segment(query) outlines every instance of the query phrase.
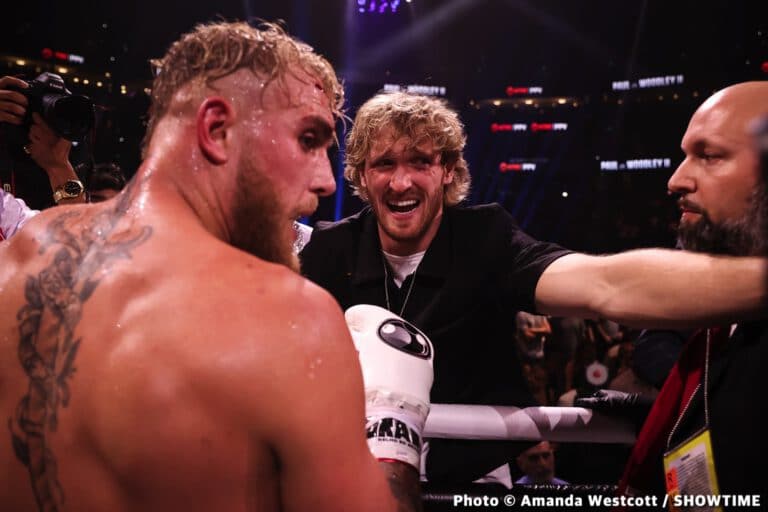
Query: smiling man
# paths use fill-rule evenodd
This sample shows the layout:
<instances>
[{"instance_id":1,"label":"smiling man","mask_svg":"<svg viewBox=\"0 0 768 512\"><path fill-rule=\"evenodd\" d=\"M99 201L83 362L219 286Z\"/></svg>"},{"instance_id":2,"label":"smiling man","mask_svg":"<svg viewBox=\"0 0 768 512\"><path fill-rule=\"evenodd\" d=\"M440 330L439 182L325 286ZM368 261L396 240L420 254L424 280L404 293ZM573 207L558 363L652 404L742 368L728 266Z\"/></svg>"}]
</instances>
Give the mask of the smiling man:
<instances>
[{"instance_id":1,"label":"smiling man","mask_svg":"<svg viewBox=\"0 0 768 512\"><path fill-rule=\"evenodd\" d=\"M707 325L761 314L765 299L765 262L758 258L730 258L649 248L604 257L574 253L553 244L536 241L519 229L510 215L498 205L460 206L470 186L470 175L463 154L465 134L457 114L439 99L405 93L379 94L360 106L347 140L345 176L355 192L370 205L359 213L336 223L319 223L301 256L303 273L332 293L344 308L361 303L383 306L409 320L430 337L435 347L433 403L536 405L527 389L514 351L515 311L578 317L604 317L630 326L685 327ZM469 483L516 456L525 444L432 440L425 470L430 480Z\"/></svg>"},{"instance_id":2,"label":"smiling man","mask_svg":"<svg viewBox=\"0 0 768 512\"><path fill-rule=\"evenodd\" d=\"M454 172L446 172L442 154L436 150L434 143L424 134L416 134L424 139L413 144L410 137L398 134L391 128L385 128L370 150L370 161L360 176L361 194L368 198L379 222L379 233L383 251L398 256L406 256L426 250L429 242L433 239L439 226L444 199L444 188L453 182ZM444 162L452 166L456 164Z\"/></svg>"}]
</instances>

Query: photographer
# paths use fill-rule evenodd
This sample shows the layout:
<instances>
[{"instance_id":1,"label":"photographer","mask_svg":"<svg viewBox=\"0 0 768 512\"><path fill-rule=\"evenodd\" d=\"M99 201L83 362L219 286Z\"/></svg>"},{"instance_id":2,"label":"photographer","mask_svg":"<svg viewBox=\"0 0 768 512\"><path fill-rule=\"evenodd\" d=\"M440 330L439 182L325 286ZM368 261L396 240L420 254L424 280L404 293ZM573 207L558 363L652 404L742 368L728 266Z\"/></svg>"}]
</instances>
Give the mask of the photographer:
<instances>
[{"instance_id":1,"label":"photographer","mask_svg":"<svg viewBox=\"0 0 768 512\"><path fill-rule=\"evenodd\" d=\"M4 133L4 143L12 161L12 169L0 169L3 185L18 197L22 199L32 208L41 209L57 204L71 204L85 202L84 188L68 158L72 143L59 135L49 126L38 112L32 112L28 135L29 142L16 149L8 138L8 129ZM26 89L30 87L26 81L10 76L5 76L0 79L0 122L18 126L24 125L29 103L26 95L14 89ZM42 175L32 162L46 174Z\"/></svg>"}]
</instances>

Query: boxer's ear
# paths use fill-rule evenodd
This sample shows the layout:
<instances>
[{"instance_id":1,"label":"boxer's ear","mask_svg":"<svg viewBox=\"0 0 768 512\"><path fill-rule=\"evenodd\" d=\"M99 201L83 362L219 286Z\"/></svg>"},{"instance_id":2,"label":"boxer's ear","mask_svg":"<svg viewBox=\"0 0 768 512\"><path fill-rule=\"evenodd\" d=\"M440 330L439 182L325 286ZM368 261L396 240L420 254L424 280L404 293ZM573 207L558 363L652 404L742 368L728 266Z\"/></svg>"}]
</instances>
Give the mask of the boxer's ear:
<instances>
[{"instance_id":1,"label":"boxer's ear","mask_svg":"<svg viewBox=\"0 0 768 512\"><path fill-rule=\"evenodd\" d=\"M209 161L216 165L222 165L228 161L231 147L231 134L230 130L235 118L235 112L230 102L223 98L214 96L205 99L198 109L196 117L197 141L202 152Z\"/></svg>"}]
</instances>

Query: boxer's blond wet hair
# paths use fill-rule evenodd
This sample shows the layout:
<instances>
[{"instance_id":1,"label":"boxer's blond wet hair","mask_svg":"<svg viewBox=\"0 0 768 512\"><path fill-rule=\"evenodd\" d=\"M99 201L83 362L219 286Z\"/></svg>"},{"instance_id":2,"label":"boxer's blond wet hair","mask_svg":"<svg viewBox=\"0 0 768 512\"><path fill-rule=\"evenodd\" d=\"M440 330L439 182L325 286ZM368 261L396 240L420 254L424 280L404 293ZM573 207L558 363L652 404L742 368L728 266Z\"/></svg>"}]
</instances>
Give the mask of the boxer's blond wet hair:
<instances>
[{"instance_id":1,"label":"boxer's blond wet hair","mask_svg":"<svg viewBox=\"0 0 768 512\"><path fill-rule=\"evenodd\" d=\"M209 87L217 80L241 69L248 69L266 83L276 80L283 81L286 74L298 70L306 73L318 81L329 101L330 107L335 117L341 117L344 99L343 88L329 62L304 43L293 38L277 25L264 22L255 28L243 22L217 22L199 25L171 45L164 57L150 61L155 74L152 90L148 124L144 144L145 151L158 123L168 112L175 94L183 87L193 82Z\"/></svg>"},{"instance_id":2,"label":"boxer's blond wet hair","mask_svg":"<svg viewBox=\"0 0 768 512\"><path fill-rule=\"evenodd\" d=\"M397 92L376 95L361 106L356 115L353 127L347 136L344 177L351 183L353 193L368 201L367 194L361 183L361 174L374 141L380 136L383 129L390 128L394 131L395 140L401 136L406 135L417 145L427 140L431 141L436 151L440 153L440 163L454 172L453 181L445 186L444 205L451 206L457 204L467 196L471 182L468 166L463 156L463 151L466 141L463 125L456 112L449 108L445 102L433 97Z\"/></svg>"}]
</instances>

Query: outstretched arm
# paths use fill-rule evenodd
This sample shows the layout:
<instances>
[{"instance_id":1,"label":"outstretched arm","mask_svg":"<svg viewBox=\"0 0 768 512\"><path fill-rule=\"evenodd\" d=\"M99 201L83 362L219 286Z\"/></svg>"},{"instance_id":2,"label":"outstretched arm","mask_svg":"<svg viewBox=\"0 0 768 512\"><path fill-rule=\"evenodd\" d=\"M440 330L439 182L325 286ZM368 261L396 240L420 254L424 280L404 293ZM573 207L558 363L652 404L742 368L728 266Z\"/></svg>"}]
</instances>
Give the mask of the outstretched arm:
<instances>
[{"instance_id":1,"label":"outstretched arm","mask_svg":"<svg viewBox=\"0 0 768 512\"><path fill-rule=\"evenodd\" d=\"M543 272L536 289L536 304L541 312L557 316L604 317L629 326L667 328L699 327L739 321L764 316L767 296L768 261L763 258L715 256L684 251L660 249L643 249L606 256L593 256L582 254L570 254L555 261Z\"/></svg>"}]
</instances>

